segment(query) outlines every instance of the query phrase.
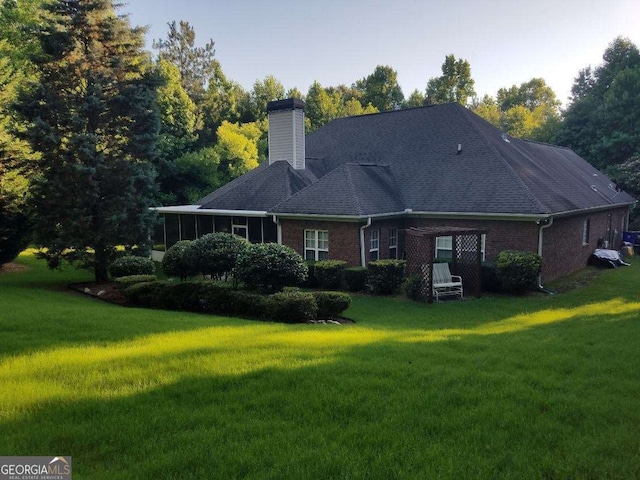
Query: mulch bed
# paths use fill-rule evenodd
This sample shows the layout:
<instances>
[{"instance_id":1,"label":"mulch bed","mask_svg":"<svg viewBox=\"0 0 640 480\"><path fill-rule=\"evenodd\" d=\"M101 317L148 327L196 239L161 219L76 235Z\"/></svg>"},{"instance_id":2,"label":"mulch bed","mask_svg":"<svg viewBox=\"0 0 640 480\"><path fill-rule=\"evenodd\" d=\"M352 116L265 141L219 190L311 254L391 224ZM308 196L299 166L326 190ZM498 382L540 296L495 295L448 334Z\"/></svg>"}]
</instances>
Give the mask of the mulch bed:
<instances>
[{"instance_id":1,"label":"mulch bed","mask_svg":"<svg viewBox=\"0 0 640 480\"><path fill-rule=\"evenodd\" d=\"M21 272L22 271L27 270L27 267L23 265L15 263L8 263L1 266L0 267L0 274L9 273Z\"/></svg>"},{"instance_id":2,"label":"mulch bed","mask_svg":"<svg viewBox=\"0 0 640 480\"><path fill-rule=\"evenodd\" d=\"M89 282L85 283L77 283L68 285L70 289L83 294L89 296L108 302L124 306L130 306L130 304L121 291L116 287L114 283L102 283Z\"/></svg>"}]
</instances>

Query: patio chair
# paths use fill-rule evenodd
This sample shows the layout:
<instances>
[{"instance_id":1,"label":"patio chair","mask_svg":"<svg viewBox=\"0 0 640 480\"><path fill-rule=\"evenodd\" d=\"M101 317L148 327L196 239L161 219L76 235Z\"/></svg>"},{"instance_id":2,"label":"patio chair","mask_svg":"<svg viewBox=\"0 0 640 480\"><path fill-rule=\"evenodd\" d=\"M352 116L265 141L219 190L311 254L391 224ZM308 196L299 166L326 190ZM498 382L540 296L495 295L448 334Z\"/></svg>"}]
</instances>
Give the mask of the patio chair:
<instances>
[{"instance_id":1,"label":"patio chair","mask_svg":"<svg viewBox=\"0 0 640 480\"><path fill-rule=\"evenodd\" d=\"M432 288L433 298L434 296L437 302L441 297L452 296L458 296L463 299L463 285L461 277L450 273L449 264L447 263L433 263L433 279ZM426 281L428 272L428 265L422 265L422 270Z\"/></svg>"}]
</instances>

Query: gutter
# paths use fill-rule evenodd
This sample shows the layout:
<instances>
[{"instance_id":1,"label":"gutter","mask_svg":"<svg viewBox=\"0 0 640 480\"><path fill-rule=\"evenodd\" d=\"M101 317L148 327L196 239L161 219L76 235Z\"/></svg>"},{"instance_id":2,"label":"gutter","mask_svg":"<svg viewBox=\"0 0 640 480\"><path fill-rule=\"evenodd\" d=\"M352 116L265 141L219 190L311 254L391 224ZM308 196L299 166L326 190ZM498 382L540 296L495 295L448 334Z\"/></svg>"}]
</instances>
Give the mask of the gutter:
<instances>
[{"instance_id":1,"label":"gutter","mask_svg":"<svg viewBox=\"0 0 640 480\"><path fill-rule=\"evenodd\" d=\"M273 214L272 219L272 221L276 224L277 232L277 243L282 246L282 226L277 216Z\"/></svg>"},{"instance_id":2,"label":"gutter","mask_svg":"<svg viewBox=\"0 0 640 480\"><path fill-rule=\"evenodd\" d=\"M552 226L553 225L554 217L550 216L545 219L540 219L538 223L539 227L538 238L538 252L537 252L542 260L543 246L543 230ZM542 284L542 277L540 273L538 276L538 284L537 286L539 290L550 295L556 294L556 293L546 289ZM544 220L546 223L542 224Z\"/></svg>"},{"instance_id":3,"label":"gutter","mask_svg":"<svg viewBox=\"0 0 640 480\"><path fill-rule=\"evenodd\" d=\"M365 238L365 234L364 230L369 227L370 227L372 222L372 218L370 217L369 217L366 224L360 228L360 235L361 257L361 265L362 267L366 267L366 259Z\"/></svg>"}]
</instances>

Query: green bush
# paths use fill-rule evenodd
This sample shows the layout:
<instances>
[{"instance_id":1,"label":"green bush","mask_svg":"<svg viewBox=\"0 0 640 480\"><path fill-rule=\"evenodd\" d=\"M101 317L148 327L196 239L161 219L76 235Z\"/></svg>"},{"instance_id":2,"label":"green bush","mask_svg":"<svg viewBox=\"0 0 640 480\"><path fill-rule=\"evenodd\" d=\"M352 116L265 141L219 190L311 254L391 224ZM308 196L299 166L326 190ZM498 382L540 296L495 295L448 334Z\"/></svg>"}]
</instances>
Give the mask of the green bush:
<instances>
[{"instance_id":1,"label":"green bush","mask_svg":"<svg viewBox=\"0 0 640 480\"><path fill-rule=\"evenodd\" d=\"M200 295L203 282L192 281L173 283L166 282L162 294L156 301L154 307L162 309L184 311L201 311Z\"/></svg>"},{"instance_id":2,"label":"green bush","mask_svg":"<svg viewBox=\"0 0 640 480\"><path fill-rule=\"evenodd\" d=\"M533 286L541 270L542 263L539 255L530 252L505 250L499 253L496 261L497 277L502 289L514 293L522 293Z\"/></svg>"},{"instance_id":3,"label":"green bush","mask_svg":"<svg viewBox=\"0 0 640 480\"><path fill-rule=\"evenodd\" d=\"M307 278L302 282L301 286L305 288L318 288L319 283L315 275L315 266L316 260L305 260L305 265L306 263L308 271Z\"/></svg>"},{"instance_id":4,"label":"green bush","mask_svg":"<svg viewBox=\"0 0 640 480\"><path fill-rule=\"evenodd\" d=\"M264 318L267 314L267 297L255 293L233 289L212 284L203 284L199 294L202 308L205 312L219 314L255 318Z\"/></svg>"},{"instance_id":5,"label":"green bush","mask_svg":"<svg viewBox=\"0 0 640 480\"><path fill-rule=\"evenodd\" d=\"M249 289L258 289L264 292L279 292L283 287L300 285L307 277L307 265L299 254L289 247L273 243L251 245L238 256L236 275Z\"/></svg>"},{"instance_id":6,"label":"green bush","mask_svg":"<svg viewBox=\"0 0 640 480\"><path fill-rule=\"evenodd\" d=\"M315 263L315 275L321 288L330 289L339 289L342 283L343 273L347 263L341 260L323 260Z\"/></svg>"},{"instance_id":7,"label":"green bush","mask_svg":"<svg viewBox=\"0 0 640 480\"><path fill-rule=\"evenodd\" d=\"M374 294L383 295L389 295L395 293L398 289L403 281L405 268L405 261L401 260L379 260L368 263L368 282L371 289Z\"/></svg>"},{"instance_id":8,"label":"green bush","mask_svg":"<svg viewBox=\"0 0 640 480\"><path fill-rule=\"evenodd\" d=\"M125 276L119 277L115 279L115 284L117 288L122 290L138 283L149 282L153 282L157 280L157 277L154 275L131 275L129 276Z\"/></svg>"},{"instance_id":9,"label":"green bush","mask_svg":"<svg viewBox=\"0 0 640 480\"><path fill-rule=\"evenodd\" d=\"M317 318L318 310L318 306L312 293L298 292L282 292L273 294L268 297L267 309L268 319L290 323L303 323Z\"/></svg>"},{"instance_id":10,"label":"green bush","mask_svg":"<svg viewBox=\"0 0 640 480\"><path fill-rule=\"evenodd\" d=\"M406 281L404 287L405 291L405 295L410 299L416 301L420 301L426 299L426 286L423 277L418 275L411 275Z\"/></svg>"},{"instance_id":11,"label":"green bush","mask_svg":"<svg viewBox=\"0 0 640 480\"><path fill-rule=\"evenodd\" d=\"M333 319L338 317L346 310L350 307L352 299L349 295L343 292L327 291L321 291L317 292L312 292L318 307L317 318L324 319Z\"/></svg>"},{"instance_id":12,"label":"green bush","mask_svg":"<svg viewBox=\"0 0 640 480\"><path fill-rule=\"evenodd\" d=\"M126 298L133 304L150 308L158 308L159 299L163 296L167 286L166 282L159 282L144 282L135 284L125 289L123 292Z\"/></svg>"},{"instance_id":13,"label":"green bush","mask_svg":"<svg viewBox=\"0 0 640 480\"><path fill-rule=\"evenodd\" d=\"M205 275L209 275L213 278L217 278L231 274L234 270L237 262L238 256L250 246L250 243L245 239L237 235L219 232L205 235L193 241L189 254L190 258L195 270Z\"/></svg>"},{"instance_id":14,"label":"green bush","mask_svg":"<svg viewBox=\"0 0 640 480\"><path fill-rule=\"evenodd\" d=\"M185 280L196 273L191 257L190 250L193 241L185 240L176 243L165 252L162 262L162 269L166 276L171 277L177 277L184 281Z\"/></svg>"},{"instance_id":15,"label":"green bush","mask_svg":"<svg viewBox=\"0 0 640 480\"><path fill-rule=\"evenodd\" d=\"M484 262L481 267L481 287L483 291L490 292L495 292L499 291L500 287L500 282L498 277L498 273L495 263Z\"/></svg>"},{"instance_id":16,"label":"green bush","mask_svg":"<svg viewBox=\"0 0 640 480\"><path fill-rule=\"evenodd\" d=\"M344 280L347 290L354 292L364 291L366 289L368 270L366 267L352 267L344 269L343 276Z\"/></svg>"},{"instance_id":17,"label":"green bush","mask_svg":"<svg viewBox=\"0 0 640 480\"><path fill-rule=\"evenodd\" d=\"M111 276L115 278L134 275L152 275L155 270L155 264L150 258L146 257L127 255L114 260L109 266L109 272Z\"/></svg>"}]
</instances>

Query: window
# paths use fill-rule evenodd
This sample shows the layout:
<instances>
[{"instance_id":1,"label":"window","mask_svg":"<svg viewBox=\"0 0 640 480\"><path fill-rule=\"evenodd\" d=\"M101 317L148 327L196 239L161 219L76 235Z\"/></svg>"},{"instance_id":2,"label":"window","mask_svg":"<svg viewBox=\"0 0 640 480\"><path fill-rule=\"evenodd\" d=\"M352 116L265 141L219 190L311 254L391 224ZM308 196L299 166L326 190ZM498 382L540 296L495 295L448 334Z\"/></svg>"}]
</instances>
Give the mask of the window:
<instances>
[{"instance_id":1,"label":"window","mask_svg":"<svg viewBox=\"0 0 640 480\"><path fill-rule=\"evenodd\" d=\"M389 259L398 259L397 253L398 239L398 228L391 228L389 232Z\"/></svg>"},{"instance_id":2,"label":"window","mask_svg":"<svg viewBox=\"0 0 640 480\"><path fill-rule=\"evenodd\" d=\"M238 217L234 216L232 219L232 233L236 235L240 236L246 239L248 239L247 217Z\"/></svg>"},{"instance_id":3,"label":"window","mask_svg":"<svg viewBox=\"0 0 640 480\"><path fill-rule=\"evenodd\" d=\"M590 229L590 219L585 219L583 225L582 241L583 245L588 245L589 243Z\"/></svg>"},{"instance_id":4,"label":"window","mask_svg":"<svg viewBox=\"0 0 640 480\"><path fill-rule=\"evenodd\" d=\"M374 261L379 259L379 230L371 230L370 239L370 261Z\"/></svg>"},{"instance_id":5,"label":"window","mask_svg":"<svg viewBox=\"0 0 640 480\"><path fill-rule=\"evenodd\" d=\"M305 230L304 235L305 242L304 249L305 254L304 256L306 260L313 260L317 261L322 260L327 260L329 257L329 231L313 230Z\"/></svg>"},{"instance_id":6,"label":"window","mask_svg":"<svg viewBox=\"0 0 640 480\"><path fill-rule=\"evenodd\" d=\"M435 259L439 260L443 260L450 261L452 258L452 236L444 236L442 237L436 237L435 254ZM485 254L486 250L485 246L486 242L486 235L482 233L481 238L481 257L482 261L485 261Z\"/></svg>"}]
</instances>

